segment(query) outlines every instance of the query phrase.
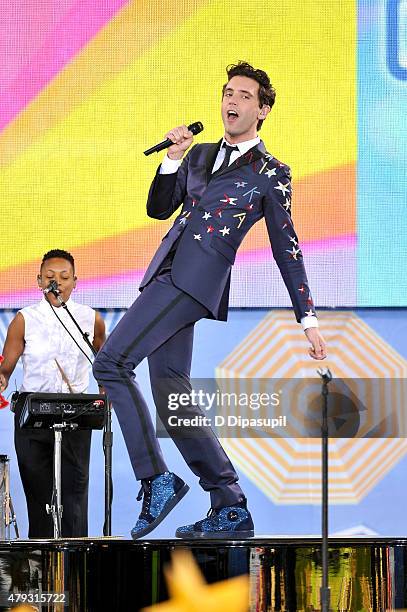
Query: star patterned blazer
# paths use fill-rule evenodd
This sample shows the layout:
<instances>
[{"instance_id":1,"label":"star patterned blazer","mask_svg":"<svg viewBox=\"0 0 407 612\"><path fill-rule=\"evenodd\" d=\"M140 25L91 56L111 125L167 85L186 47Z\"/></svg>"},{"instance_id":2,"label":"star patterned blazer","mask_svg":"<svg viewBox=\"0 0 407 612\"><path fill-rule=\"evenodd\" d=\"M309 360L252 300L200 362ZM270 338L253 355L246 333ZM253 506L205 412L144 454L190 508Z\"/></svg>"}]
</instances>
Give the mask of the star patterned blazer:
<instances>
[{"instance_id":1,"label":"star patterned blazer","mask_svg":"<svg viewBox=\"0 0 407 612\"><path fill-rule=\"evenodd\" d=\"M147 204L147 214L154 219L167 219L183 205L172 226L163 239L150 264L140 285L140 291L151 281L177 241L171 269L172 280L174 285L191 296L206 307L209 312L209 317L221 320L227 320L231 270L238 249L244 237L254 224L264 217L270 239L272 252L290 296L297 321L304 317L315 315L302 255L291 217L291 181L290 168L267 153L262 141L222 171L211 173L221 143L198 144L192 147L184 159L178 171L173 174L160 174L158 170L150 189Z\"/></svg>"}]
</instances>

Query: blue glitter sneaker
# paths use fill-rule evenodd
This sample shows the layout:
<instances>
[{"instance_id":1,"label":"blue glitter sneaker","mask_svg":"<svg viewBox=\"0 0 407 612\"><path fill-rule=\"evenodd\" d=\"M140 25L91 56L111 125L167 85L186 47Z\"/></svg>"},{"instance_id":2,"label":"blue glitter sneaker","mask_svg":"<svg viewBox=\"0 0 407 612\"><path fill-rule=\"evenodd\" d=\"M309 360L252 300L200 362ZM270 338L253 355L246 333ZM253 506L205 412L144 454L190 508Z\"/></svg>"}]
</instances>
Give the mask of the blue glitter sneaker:
<instances>
[{"instance_id":1,"label":"blue glitter sneaker","mask_svg":"<svg viewBox=\"0 0 407 612\"><path fill-rule=\"evenodd\" d=\"M171 472L166 472L149 479L143 479L141 488L136 500L140 501L143 498L142 510L136 523L131 532L132 539L137 539L146 535L156 528L189 490L189 486L180 478L175 474Z\"/></svg>"},{"instance_id":2,"label":"blue glitter sneaker","mask_svg":"<svg viewBox=\"0 0 407 612\"><path fill-rule=\"evenodd\" d=\"M176 531L175 536L179 538L190 539L197 539L204 538L211 539L215 538L224 539L244 539L254 537L254 524L250 513L247 509L245 501L232 506L228 506L218 509L210 509L205 519L199 521L192 525L181 526Z\"/></svg>"}]
</instances>

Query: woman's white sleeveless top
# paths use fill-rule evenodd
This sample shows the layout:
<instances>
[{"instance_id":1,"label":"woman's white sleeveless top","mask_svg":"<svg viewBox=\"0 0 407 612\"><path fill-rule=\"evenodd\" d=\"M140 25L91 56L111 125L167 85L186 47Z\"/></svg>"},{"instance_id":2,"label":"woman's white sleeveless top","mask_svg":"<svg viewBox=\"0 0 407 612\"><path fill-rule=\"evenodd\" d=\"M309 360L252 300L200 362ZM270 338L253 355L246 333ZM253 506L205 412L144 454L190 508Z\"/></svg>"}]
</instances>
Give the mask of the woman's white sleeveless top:
<instances>
[{"instance_id":1,"label":"woman's white sleeveless top","mask_svg":"<svg viewBox=\"0 0 407 612\"><path fill-rule=\"evenodd\" d=\"M89 358L92 354L68 314L62 307L54 308L54 313L47 300L43 298L38 304L26 307L19 311L25 319L25 348L22 356L23 370L23 382L20 391L66 393L73 392L78 393L86 391L89 383L89 373L90 363L74 342L55 315L55 312ZM95 311L88 306L78 304L69 298L67 306L84 332L88 332L90 343L94 339Z\"/></svg>"}]
</instances>

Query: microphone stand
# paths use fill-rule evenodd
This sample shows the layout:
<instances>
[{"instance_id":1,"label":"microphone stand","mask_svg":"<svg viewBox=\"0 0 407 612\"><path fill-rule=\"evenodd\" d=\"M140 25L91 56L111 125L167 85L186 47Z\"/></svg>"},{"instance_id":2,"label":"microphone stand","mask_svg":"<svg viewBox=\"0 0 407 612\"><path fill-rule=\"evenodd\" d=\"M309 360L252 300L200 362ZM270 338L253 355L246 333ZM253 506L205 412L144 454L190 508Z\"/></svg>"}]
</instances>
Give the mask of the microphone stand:
<instances>
[{"instance_id":1,"label":"microphone stand","mask_svg":"<svg viewBox=\"0 0 407 612\"><path fill-rule=\"evenodd\" d=\"M328 368L316 370L322 380L322 395L323 399L322 412L322 424L321 428L322 440L322 585L320 592L321 608L322 612L329 612L330 606L330 590L328 582L328 432L328 385L332 378L331 371Z\"/></svg>"},{"instance_id":2,"label":"microphone stand","mask_svg":"<svg viewBox=\"0 0 407 612\"><path fill-rule=\"evenodd\" d=\"M103 442L103 446L105 458L105 516L103 530L104 536L111 536L112 512L113 487L112 484L112 454L113 438L111 414L111 404L107 397L106 408L106 422L104 427ZM60 297L58 288L50 291L54 294L60 305L66 311L94 356L98 353L89 340L89 333L83 331L78 323L68 308L66 303Z\"/></svg>"}]
</instances>

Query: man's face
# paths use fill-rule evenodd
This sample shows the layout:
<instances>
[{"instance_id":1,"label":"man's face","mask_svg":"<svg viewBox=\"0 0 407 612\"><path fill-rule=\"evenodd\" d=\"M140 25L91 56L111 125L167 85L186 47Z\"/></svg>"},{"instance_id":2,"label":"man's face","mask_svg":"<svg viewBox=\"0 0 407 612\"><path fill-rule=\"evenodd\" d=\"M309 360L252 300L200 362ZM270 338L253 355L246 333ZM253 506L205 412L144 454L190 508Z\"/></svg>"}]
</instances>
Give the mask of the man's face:
<instances>
[{"instance_id":1,"label":"man's face","mask_svg":"<svg viewBox=\"0 0 407 612\"><path fill-rule=\"evenodd\" d=\"M55 280L61 293L60 296L65 303L68 300L76 284L76 279L72 265L70 262L62 258L52 258L45 261L38 277L38 284L41 289L46 289L51 281ZM60 305L56 297L50 291L47 296L52 305L56 306Z\"/></svg>"},{"instance_id":2,"label":"man's face","mask_svg":"<svg viewBox=\"0 0 407 612\"><path fill-rule=\"evenodd\" d=\"M248 77L242 76L233 76L226 86L223 96L221 110L222 118L225 129L225 135L227 139L231 144L245 141L256 137L257 133L257 124L259 119L264 119L270 110L270 106L265 105L260 109L258 96L259 88L259 84L254 80Z\"/></svg>"}]
</instances>

